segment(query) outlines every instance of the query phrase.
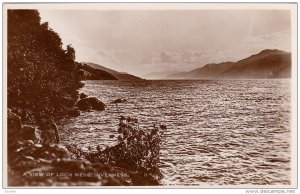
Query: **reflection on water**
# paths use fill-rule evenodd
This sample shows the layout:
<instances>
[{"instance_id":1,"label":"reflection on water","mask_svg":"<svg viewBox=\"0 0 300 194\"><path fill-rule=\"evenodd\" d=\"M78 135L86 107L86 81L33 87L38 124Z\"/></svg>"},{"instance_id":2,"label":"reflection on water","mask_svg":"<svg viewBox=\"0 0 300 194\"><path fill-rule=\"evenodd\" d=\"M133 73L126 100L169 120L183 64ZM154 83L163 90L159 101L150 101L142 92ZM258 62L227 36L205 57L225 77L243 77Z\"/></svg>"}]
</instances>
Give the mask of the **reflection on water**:
<instances>
[{"instance_id":1,"label":"reflection on water","mask_svg":"<svg viewBox=\"0 0 300 194\"><path fill-rule=\"evenodd\" d=\"M107 105L107 110L102 112L83 112L80 117L64 120L59 126L64 144L75 143L84 148L91 146L94 150L98 144L103 148L108 145L116 144L116 139L109 139L110 134L117 134L117 118L121 115L138 117L142 126L150 126L156 123L164 123L168 126L164 134L161 152L161 161L160 168L165 177L160 183L164 185L203 185L276 184L290 184L290 137L290 80L261 80L201 81L142 81L138 82L124 81L85 81L85 87L80 91L92 96L96 96ZM128 102L116 105L109 103L118 98L126 98Z\"/></svg>"}]
</instances>

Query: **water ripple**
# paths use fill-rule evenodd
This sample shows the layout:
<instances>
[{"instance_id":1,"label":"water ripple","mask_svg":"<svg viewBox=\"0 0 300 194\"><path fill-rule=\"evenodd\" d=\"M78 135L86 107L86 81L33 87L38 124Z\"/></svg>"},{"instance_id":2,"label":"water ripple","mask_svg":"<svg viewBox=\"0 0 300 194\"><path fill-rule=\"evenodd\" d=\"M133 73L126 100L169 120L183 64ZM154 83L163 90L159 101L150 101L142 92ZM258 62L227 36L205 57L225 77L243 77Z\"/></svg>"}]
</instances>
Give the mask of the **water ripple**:
<instances>
[{"instance_id":1,"label":"water ripple","mask_svg":"<svg viewBox=\"0 0 300 194\"><path fill-rule=\"evenodd\" d=\"M85 87L80 91L92 96L96 96L107 104L107 110L103 112L85 112L76 118L64 120L59 126L63 143L67 144L74 143L84 148L91 146L94 150L98 144L104 147L115 144L117 139L109 138L110 133L117 135L117 118L121 115L133 116L138 118L141 123L140 127L147 128L156 123L165 123L168 127L164 135L160 156L161 160L160 167L165 177L160 183L164 185L228 185L251 184L257 185L272 184L290 184L290 80L249 80L235 81L143 81L139 82L121 81L85 81ZM117 105L109 103L118 98L126 98L129 102Z\"/></svg>"}]
</instances>

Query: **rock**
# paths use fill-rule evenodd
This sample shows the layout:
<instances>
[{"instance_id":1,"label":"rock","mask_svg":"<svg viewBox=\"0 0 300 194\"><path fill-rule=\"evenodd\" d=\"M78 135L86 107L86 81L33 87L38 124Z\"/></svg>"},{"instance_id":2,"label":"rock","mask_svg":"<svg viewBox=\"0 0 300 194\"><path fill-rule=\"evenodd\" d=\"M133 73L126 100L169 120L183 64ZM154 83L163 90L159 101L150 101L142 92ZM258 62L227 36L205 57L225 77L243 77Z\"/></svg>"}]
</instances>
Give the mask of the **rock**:
<instances>
[{"instance_id":1,"label":"rock","mask_svg":"<svg viewBox=\"0 0 300 194\"><path fill-rule=\"evenodd\" d=\"M68 115L74 117L80 116L80 112L78 108L74 108L68 111Z\"/></svg>"},{"instance_id":2,"label":"rock","mask_svg":"<svg viewBox=\"0 0 300 194\"><path fill-rule=\"evenodd\" d=\"M116 103L114 104L120 103L124 103L128 101L125 99L119 99L121 98L115 100L111 103Z\"/></svg>"},{"instance_id":3,"label":"rock","mask_svg":"<svg viewBox=\"0 0 300 194\"><path fill-rule=\"evenodd\" d=\"M33 147L34 146L34 142L31 140L27 140L19 142L20 144L21 145L27 147Z\"/></svg>"},{"instance_id":4,"label":"rock","mask_svg":"<svg viewBox=\"0 0 300 194\"><path fill-rule=\"evenodd\" d=\"M89 111L92 107L91 106L86 99L83 99L79 100L76 104L76 105L79 109L81 111Z\"/></svg>"},{"instance_id":5,"label":"rock","mask_svg":"<svg viewBox=\"0 0 300 194\"><path fill-rule=\"evenodd\" d=\"M109 138L114 138L116 136L114 135L109 135Z\"/></svg>"},{"instance_id":6,"label":"rock","mask_svg":"<svg viewBox=\"0 0 300 194\"><path fill-rule=\"evenodd\" d=\"M51 143L52 144L45 144L41 149L37 150L37 155L40 157L45 157L49 159L61 158L65 158L69 156L70 155L69 152L65 146L59 144L55 144Z\"/></svg>"},{"instance_id":7,"label":"rock","mask_svg":"<svg viewBox=\"0 0 300 194\"><path fill-rule=\"evenodd\" d=\"M96 110L101 111L105 110L105 104L99 100L95 97L91 97L84 99L87 100L91 106L92 108L92 109Z\"/></svg>"},{"instance_id":8,"label":"rock","mask_svg":"<svg viewBox=\"0 0 300 194\"><path fill-rule=\"evenodd\" d=\"M41 144L35 144L34 146L37 148L42 148L44 146Z\"/></svg>"},{"instance_id":9,"label":"rock","mask_svg":"<svg viewBox=\"0 0 300 194\"><path fill-rule=\"evenodd\" d=\"M53 162L51 160L43 159L44 158L39 158L38 161L43 164L49 165Z\"/></svg>"},{"instance_id":10,"label":"rock","mask_svg":"<svg viewBox=\"0 0 300 194\"><path fill-rule=\"evenodd\" d=\"M23 160L34 161L35 160L34 157L30 156L22 156L23 158Z\"/></svg>"},{"instance_id":11,"label":"rock","mask_svg":"<svg viewBox=\"0 0 300 194\"><path fill-rule=\"evenodd\" d=\"M85 93L81 93L80 95L80 99L84 99L88 97L87 96Z\"/></svg>"},{"instance_id":12,"label":"rock","mask_svg":"<svg viewBox=\"0 0 300 194\"><path fill-rule=\"evenodd\" d=\"M80 100L76 103L76 105L79 109L79 110L83 111L87 111L91 109L94 110L102 111L105 110L105 104L95 97L87 97L89 98L85 98Z\"/></svg>"},{"instance_id":13,"label":"rock","mask_svg":"<svg viewBox=\"0 0 300 194\"><path fill-rule=\"evenodd\" d=\"M165 124L161 124L160 127L160 128L164 130L165 129L167 128Z\"/></svg>"}]
</instances>

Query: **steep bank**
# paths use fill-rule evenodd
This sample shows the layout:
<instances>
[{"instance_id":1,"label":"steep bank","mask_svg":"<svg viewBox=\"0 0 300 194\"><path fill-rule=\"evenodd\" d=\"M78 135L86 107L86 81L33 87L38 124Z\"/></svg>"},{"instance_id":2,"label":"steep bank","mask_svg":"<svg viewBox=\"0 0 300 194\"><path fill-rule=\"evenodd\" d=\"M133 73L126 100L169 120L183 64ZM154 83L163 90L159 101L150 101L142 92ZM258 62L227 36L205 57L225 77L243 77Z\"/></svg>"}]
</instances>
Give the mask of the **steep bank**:
<instances>
[{"instance_id":1,"label":"steep bank","mask_svg":"<svg viewBox=\"0 0 300 194\"><path fill-rule=\"evenodd\" d=\"M65 115L67 110L73 108L78 96L77 88L83 87L78 76L77 66L74 61L75 57L75 51L69 44L66 49L61 48L63 44L59 35L50 28L47 22L42 24L38 11L34 10L8 10L8 53L7 58L8 96L8 107L21 116L22 121L26 121L39 123L46 119L53 119L62 115Z\"/></svg>"},{"instance_id":2,"label":"steep bank","mask_svg":"<svg viewBox=\"0 0 300 194\"><path fill-rule=\"evenodd\" d=\"M59 130L56 124L61 118L80 115L80 111L101 111L105 110L105 105L99 100L93 97L79 96L86 99L79 100L78 89L84 85L80 82L84 68L75 61L75 50L69 45L63 50L63 44L58 34L48 27L48 23L41 23L38 10L8 10L8 54L7 58L8 90L7 146L8 158L8 186L86 186L91 185L95 186L108 185L158 185L157 181L151 182L152 178L145 178L146 171L137 167L132 172L117 166L112 159L106 160L112 154L125 154L126 149L122 151L113 148L108 148L109 152L100 152L95 155L91 153L84 154L98 157L98 155L105 154L104 160L90 161L93 158L79 157L73 158L72 149L59 144ZM98 70L94 72L97 79L116 79L113 75ZM77 177L76 173L82 174Z\"/></svg>"},{"instance_id":3,"label":"steep bank","mask_svg":"<svg viewBox=\"0 0 300 194\"><path fill-rule=\"evenodd\" d=\"M13 113L9 109L8 120L8 126L9 130L8 139L8 148L9 152L8 159L8 185L11 186L122 186L145 185L158 185L158 181L145 169L140 169L143 165L132 165L137 164L143 159L146 160L148 159L150 163L143 167L155 167L155 175L159 174L158 169L154 165L153 157L146 157L141 154L135 149L141 149L141 145L146 145L144 141L140 143L138 142L129 143L129 138L133 137L128 135L126 140L129 146L124 148L122 141L117 146L109 147L104 150L99 149L97 153L91 152L84 152L73 147L66 147L62 145L51 142L45 143L40 143L44 139L39 135L41 131L35 127L22 124L20 117ZM130 153L129 148L136 150ZM51 134L46 136L50 140ZM147 152L149 148L142 148ZM148 140L153 142L153 137ZM156 149L154 145L151 149ZM133 144L138 143L138 145Z\"/></svg>"}]
</instances>

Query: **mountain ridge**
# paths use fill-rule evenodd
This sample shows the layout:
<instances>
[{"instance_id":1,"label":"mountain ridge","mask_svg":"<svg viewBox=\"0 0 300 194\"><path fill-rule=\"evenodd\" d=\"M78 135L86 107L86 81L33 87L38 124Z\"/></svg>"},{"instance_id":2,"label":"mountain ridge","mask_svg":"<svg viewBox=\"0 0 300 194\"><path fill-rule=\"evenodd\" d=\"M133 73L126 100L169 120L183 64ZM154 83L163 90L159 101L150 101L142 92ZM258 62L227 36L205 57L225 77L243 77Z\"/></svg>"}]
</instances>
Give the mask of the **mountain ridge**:
<instances>
[{"instance_id":1,"label":"mountain ridge","mask_svg":"<svg viewBox=\"0 0 300 194\"><path fill-rule=\"evenodd\" d=\"M104 71L110 74L116 78L118 80L143 80L143 79L137 76L130 74L129 74L125 72L119 72L115 70L113 70L98 64L90 62L82 62L80 63L85 64L92 68L99 70Z\"/></svg>"},{"instance_id":2,"label":"mountain ridge","mask_svg":"<svg viewBox=\"0 0 300 194\"><path fill-rule=\"evenodd\" d=\"M264 79L287 78L291 78L291 53L284 51L276 49L265 49L258 53L250 56L246 58L240 60L236 62L229 62L215 63L207 64L199 68L186 72L181 72L167 75L166 78L179 79Z\"/></svg>"}]
</instances>

